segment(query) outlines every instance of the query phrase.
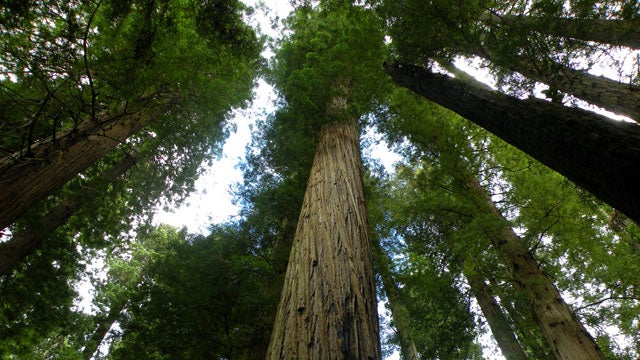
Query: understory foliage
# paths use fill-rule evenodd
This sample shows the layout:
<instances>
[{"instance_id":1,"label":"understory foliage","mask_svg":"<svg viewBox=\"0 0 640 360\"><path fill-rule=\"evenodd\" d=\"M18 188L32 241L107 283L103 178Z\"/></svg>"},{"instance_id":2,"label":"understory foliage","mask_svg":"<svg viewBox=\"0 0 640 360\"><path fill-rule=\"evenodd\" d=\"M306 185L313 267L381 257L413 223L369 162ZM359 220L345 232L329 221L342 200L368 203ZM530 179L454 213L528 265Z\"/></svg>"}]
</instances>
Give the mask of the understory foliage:
<instances>
[{"instance_id":1,"label":"understory foliage","mask_svg":"<svg viewBox=\"0 0 640 360\"><path fill-rule=\"evenodd\" d=\"M466 63L487 70L495 91L522 99L539 97L565 110L592 103L637 120L638 67L636 47L640 19L637 1L374 0L361 2L301 1L281 25L285 28L271 59L260 58L264 39L245 22L253 10L236 0L131 0L63 1L4 1L0 5L0 158L0 176L7 166L51 162L33 156L34 147L56 142L86 121L95 121L105 114L115 117L154 113L154 119L1 231L0 252L10 251L13 237L37 234L41 241L0 278L0 358L41 359L265 359L267 349L321 126L344 118L356 122L361 133L374 128L400 159L389 173L373 159L365 159L364 185L377 286L377 301L385 303L386 315L381 317L384 354L400 351L404 359L484 359L491 351L512 358L496 340L506 330L528 359L559 359L532 308L531 301L495 239L509 230L548 280L607 359L636 359L640 353L640 228L626 216L531 157L451 111L393 84L383 71L383 60L408 63L467 81L469 88L481 86L459 70ZM277 90L276 110L256 120L241 169L245 180L232 188L241 215L233 221L211 225L208 234L194 234L165 225L151 225L154 211L178 205L194 190L195 180L221 152L221 144L233 129L229 122L233 109L247 106L255 80L260 74ZM483 285L507 325L501 330L491 327L477 297L477 285ZM43 219L70 201L79 204L55 229L41 234ZM601 94L618 94L619 104L607 96L592 96L581 86L603 69L610 71L592 88ZM78 288L88 281L93 289L90 311L79 306ZM579 24L562 20L589 20L611 35L606 42ZM133 159L133 165L112 177L105 176L125 159Z\"/></svg>"}]
</instances>

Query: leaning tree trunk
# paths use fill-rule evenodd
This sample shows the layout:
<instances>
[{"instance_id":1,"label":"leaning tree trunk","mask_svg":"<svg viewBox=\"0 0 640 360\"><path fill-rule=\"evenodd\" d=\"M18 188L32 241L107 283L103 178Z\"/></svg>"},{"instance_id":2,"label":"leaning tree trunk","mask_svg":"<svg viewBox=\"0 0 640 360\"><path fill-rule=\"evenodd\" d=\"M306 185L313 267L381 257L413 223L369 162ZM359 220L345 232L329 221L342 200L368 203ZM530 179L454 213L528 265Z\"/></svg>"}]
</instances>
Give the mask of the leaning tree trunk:
<instances>
[{"instance_id":1,"label":"leaning tree trunk","mask_svg":"<svg viewBox=\"0 0 640 360\"><path fill-rule=\"evenodd\" d=\"M396 83L457 113L489 131L565 176L640 224L640 207L636 205L640 196L640 124L619 122L581 109L564 107L560 105L536 99L522 100L475 86L469 83L440 74L434 74L419 66L401 63L385 64L385 69Z\"/></svg>"},{"instance_id":2,"label":"leaning tree trunk","mask_svg":"<svg viewBox=\"0 0 640 360\"><path fill-rule=\"evenodd\" d=\"M83 358L86 360L90 360L96 352L114 323L119 319L121 314L125 308L128 300L123 300L111 305L108 314L103 319L99 319L96 327L93 333L86 343L84 348L82 351Z\"/></svg>"},{"instance_id":3,"label":"leaning tree trunk","mask_svg":"<svg viewBox=\"0 0 640 360\"><path fill-rule=\"evenodd\" d=\"M410 316L407 309L402 300L400 290L397 283L393 278L389 265L392 261L380 246L376 246L374 255L378 274L379 274L385 291L400 344L400 351L404 360L419 360L420 357L411 335L410 322Z\"/></svg>"},{"instance_id":4,"label":"leaning tree trunk","mask_svg":"<svg viewBox=\"0 0 640 360\"><path fill-rule=\"evenodd\" d=\"M76 127L59 135L54 139L43 140L31 148L32 157L25 159L4 158L0 160L0 225L0 229L4 229L15 221L35 204L55 191L81 172L86 169L124 141L150 123L154 116L166 107L157 104L154 111L145 112L139 111L132 114L104 115L94 119L85 120Z\"/></svg>"},{"instance_id":5,"label":"leaning tree trunk","mask_svg":"<svg viewBox=\"0 0 640 360\"><path fill-rule=\"evenodd\" d=\"M0 276L7 274L23 259L30 254L41 245L46 238L56 229L62 225L81 208L83 204L91 201L100 194L100 188L115 180L135 165L137 159L133 156L127 155L112 167L88 184L85 184L82 191L62 200L61 202L36 221L34 225L17 231L13 235L9 241L0 244Z\"/></svg>"},{"instance_id":6,"label":"leaning tree trunk","mask_svg":"<svg viewBox=\"0 0 640 360\"><path fill-rule=\"evenodd\" d=\"M519 16L509 15L498 15L490 13L484 13L481 20L490 24L513 26L522 29L532 30L544 34L567 38L572 38L585 41L590 41L617 46L623 46L635 49L640 49L640 23L637 19L633 21L617 19L590 19L547 17Z\"/></svg>"},{"instance_id":7,"label":"leaning tree trunk","mask_svg":"<svg viewBox=\"0 0 640 360\"><path fill-rule=\"evenodd\" d=\"M333 123L322 126L321 132L291 252L280 302L266 359L372 359L377 360L381 358L375 292L364 196L358 133L355 123Z\"/></svg>"},{"instance_id":8,"label":"leaning tree trunk","mask_svg":"<svg viewBox=\"0 0 640 360\"><path fill-rule=\"evenodd\" d=\"M474 177L467 176L465 183L470 195L479 201L483 211L491 213L503 226L494 234L489 234L490 240L499 257L509 272L516 285L526 298L533 318L540 328L556 358L562 360L595 360L605 358L595 341L582 325L562 298L557 288L544 272L514 231L509 225L490 198Z\"/></svg>"},{"instance_id":9,"label":"leaning tree trunk","mask_svg":"<svg viewBox=\"0 0 640 360\"><path fill-rule=\"evenodd\" d=\"M596 76L584 71L576 70L551 60L543 61L532 61L521 56L502 62L499 57L489 50L482 48L476 48L469 53L491 61L497 65L505 67L538 82L546 84L560 91L617 114L626 116L635 121L640 123L640 88L634 85L621 83L602 76Z\"/></svg>"},{"instance_id":10,"label":"leaning tree trunk","mask_svg":"<svg viewBox=\"0 0 640 360\"><path fill-rule=\"evenodd\" d=\"M490 288L482 277L475 273L466 272L465 275L469 283L470 289L476 299L494 337L504 357L508 360L527 360L527 356L520 345L508 320L501 307L496 300Z\"/></svg>"}]
</instances>

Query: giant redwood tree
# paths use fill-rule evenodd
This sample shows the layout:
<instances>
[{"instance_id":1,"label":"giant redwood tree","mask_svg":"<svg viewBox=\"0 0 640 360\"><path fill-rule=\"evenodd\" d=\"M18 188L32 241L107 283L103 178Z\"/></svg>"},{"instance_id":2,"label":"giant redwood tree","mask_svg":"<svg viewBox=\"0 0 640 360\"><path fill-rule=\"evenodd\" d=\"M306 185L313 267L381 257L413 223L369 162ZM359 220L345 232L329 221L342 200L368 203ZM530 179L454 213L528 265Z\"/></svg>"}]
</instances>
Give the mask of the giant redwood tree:
<instances>
[{"instance_id":1,"label":"giant redwood tree","mask_svg":"<svg viewBox=\"0 0 640 360\"><path fill-rule=\"evenodd\" d=\"M267 359L316 359L323 358L346 359L381 359L376 299L362 175L362 163L359 146L359 120L371 106L380 87L371 87L375 80L385 84L370 73L375 60L381 56L382 34L378 23L371 12L361 7L327 2L315 9L300 7L288 21L294 33L284 40L273 72L276 86L284 98L283 109L298 115L294 121L305 123L319 131L315 155L292 247L279 306L267 355Z\"/></svg>"}]
</instances>

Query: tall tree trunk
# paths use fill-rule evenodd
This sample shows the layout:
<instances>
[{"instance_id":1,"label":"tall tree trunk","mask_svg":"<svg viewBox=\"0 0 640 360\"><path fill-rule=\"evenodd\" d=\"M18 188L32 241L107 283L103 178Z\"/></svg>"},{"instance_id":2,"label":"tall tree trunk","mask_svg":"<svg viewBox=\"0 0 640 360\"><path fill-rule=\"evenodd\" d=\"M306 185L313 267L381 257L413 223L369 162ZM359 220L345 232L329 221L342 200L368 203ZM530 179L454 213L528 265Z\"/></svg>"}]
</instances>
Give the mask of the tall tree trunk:
<instances>
[{"instance_id":1,"label":"tall tree trunk","mask_svg":"<svg viewBox=\"0 0 640 360\"><path fill-rule=\"evenodd\" d=\"M497 252L502 262L506 266L518 288L523 292L528 302L534 321L538 324L557 359L566 360L589 360L604 359L603 354L593 339L564 301L556 287L539 266L538 262L534 259L517 235L509 225L490 198L475 178L467 175L466 185L471 195L480 200L481 206L494 215L504 225L497 233L489 235L492 245Z\"/></svg>"},{"instance_id":2,"label":"tall tree trunk","mask_svg":"<svg viewBox=\"0 0 640 360\"><path fill-rule=\"evenodd\" d=\"M133 156L127 155L112 167L106 171L97 178L84 186L83 191L75 194L63 200L37 221L35 225L15 232L10 240L4 243L0 244L0 276L7 274L23 259L37 249L52 232L64 223L81 208L83 204L92 201L99 193L101 185L107 184L115 180L135 165L137 159Z\"/></svg>"},{"instance_id":3,"label":"tall tree trunk","mask_svg":"<svg viewBox=\"0 0 640 360\"><path fill-rule=\"evenodd\" d=\"M533 80L549 85L550 87L574 96L587 102L617 114L626 116L640 123L640 88L634 85L621 83L602 76L596 76L584 71L576 70L551 60L543 61L533 61L521 56L503 61L490 50L483 48L476 48L469 53L484 58L508 69L519 73Z\"/></svg>"},{"instance_id":4,"label":"tall tree trunk","mask_svg":"<svg viewBox=\"0 0 640 360\"><path fill-rule=\"evenodd\" d=\"M310 176L286 273L284 285L266 359L372 359L377 360L381 358L375 291L364 196L358 132L355 123L332 123L323 126Z\"/></svg>"},{"instance_id":5,"label":"tall tree trunk","mask_svg":"<svg viewBox=\"0 0 640 360\"><path fill-rule=\"evenodd\" d=\"M84 359L89 360L91 359L108 333L112 326L120 317L120 315L125 308L128 300L124 300L111 305L108 313L106 317L98 321L97 326L91 337L87 342L82 352Z\"/></svg>"},{"instance_id":6,"label":"tall tree trunk","mask_svg":"<svg viewBox=\"0 0 640 360\"><path fill-rule=\"evenodd\" d=\"M0 205L0 229L4 229L15 221L36 203L52 193L78 174L90 166L129 137L136 133L150 123L156 114L160 113L165 107L157 104L153 111L138 111L132 114L104 115L96 119L89 119L82 122L77 127L57 136L55 140L51 138L38 143L31 148L32 158L15 160L13 158L0 160Z\"/></svg>"},{"instance_id":7,"label":"tall tree trunk","mask_svg":"<svg viewBox=\"0 0 640 360\"><path fill-rule=\"evenodd\" d=\"M476 273L471 273L467 271L465 275L469 283L470 289L474 295L497 343L504 357L508 360L526 360L527 356L518 341L511 326L502 309L496 300L490 288L482 277Z\"/></svg>"},{"instance_id":8,"label":"tall tree trunk","mask_svg":"<svg viewBox=\"0 0 640 360\"><path fill-rule=\"evenodd\" d=\"M434 74L419 66L401 63L385 64L385 69L396 83L457 113L489 131L565 176L623 213L633 220L640 223L640 208L636 205L640 196L640 125L632 123L618 122L584 110L566 107L536 99L522 100L478 87L466 82L439 74Z\"/></svg>"},{"instance_id":9,"label":"tall tree trunk","mask_svg":"<svg viewBox=\"0 0 640 360\"><path fill-rule=\"evenodd\" d=\"M498 15L490 13L484 13L480 20L490 24L512 26L522 29L532 30L544 34L567 38L572 38L586 41L590 41L617 46L623 46L635 49L640 49L640 21L634 20L635 21L615 19L590 19L547 17L524 16L504 15Z\"/></svg>"},{"instance_id":10,"label":"tall tree trunk","mask_svg":"<svg viewBox=\"0 0 640 360\"><path fill-rule=\"evenodd\" d=\"M382 280L384 290L386 294L400 344L401 353L404 360L418 360L420 357L414 342L412 339L408 311L404 305L398 286L392 275L389 265L391 261L386 253L379 246L375 246L375 263L379 274Z\"/></svg>"}]
</instances>

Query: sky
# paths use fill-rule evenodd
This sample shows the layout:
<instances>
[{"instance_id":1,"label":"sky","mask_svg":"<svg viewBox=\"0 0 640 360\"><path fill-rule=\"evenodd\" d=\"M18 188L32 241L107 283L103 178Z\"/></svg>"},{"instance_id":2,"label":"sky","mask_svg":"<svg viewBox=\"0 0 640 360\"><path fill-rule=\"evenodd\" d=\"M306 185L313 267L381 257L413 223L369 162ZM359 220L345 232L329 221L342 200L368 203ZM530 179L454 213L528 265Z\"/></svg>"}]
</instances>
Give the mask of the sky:
<instances>
[{"instance_id":1,"label":"sky","mask_svg":"<svg viewBox=\"0 0 640 360\"><path fill-rule=\"evenodd\" d=\"M224 145L221 158L213 162L198 179L195 185L195 190L179 208L173 209L169 212L159 209L154 218L154 224L163 223L178 227L186 226L190 233L206 234L210 225L231 220L238 216L239 207L233 204L233 197L230 191L231 186L242 181L242 172L236 166L244 160L245 147L251 140L251 126L258 119L275 109L274 102L276 96L272 88L265 81L260 79L257 86L254 90L254 98L250 108L243 110L236 110L231 121L236 126L236 131L229 136ZM242 0L245 4L258 9L253 16L251 21L253 26L258 26L262 33L273 38L279 37L279 30L271 25L274 18L284 19L292 9L289 0L269 0L266 5L257 0ZM273 55L268 48L262 55L266 57Z\"/></svg>"}]
</instances>

